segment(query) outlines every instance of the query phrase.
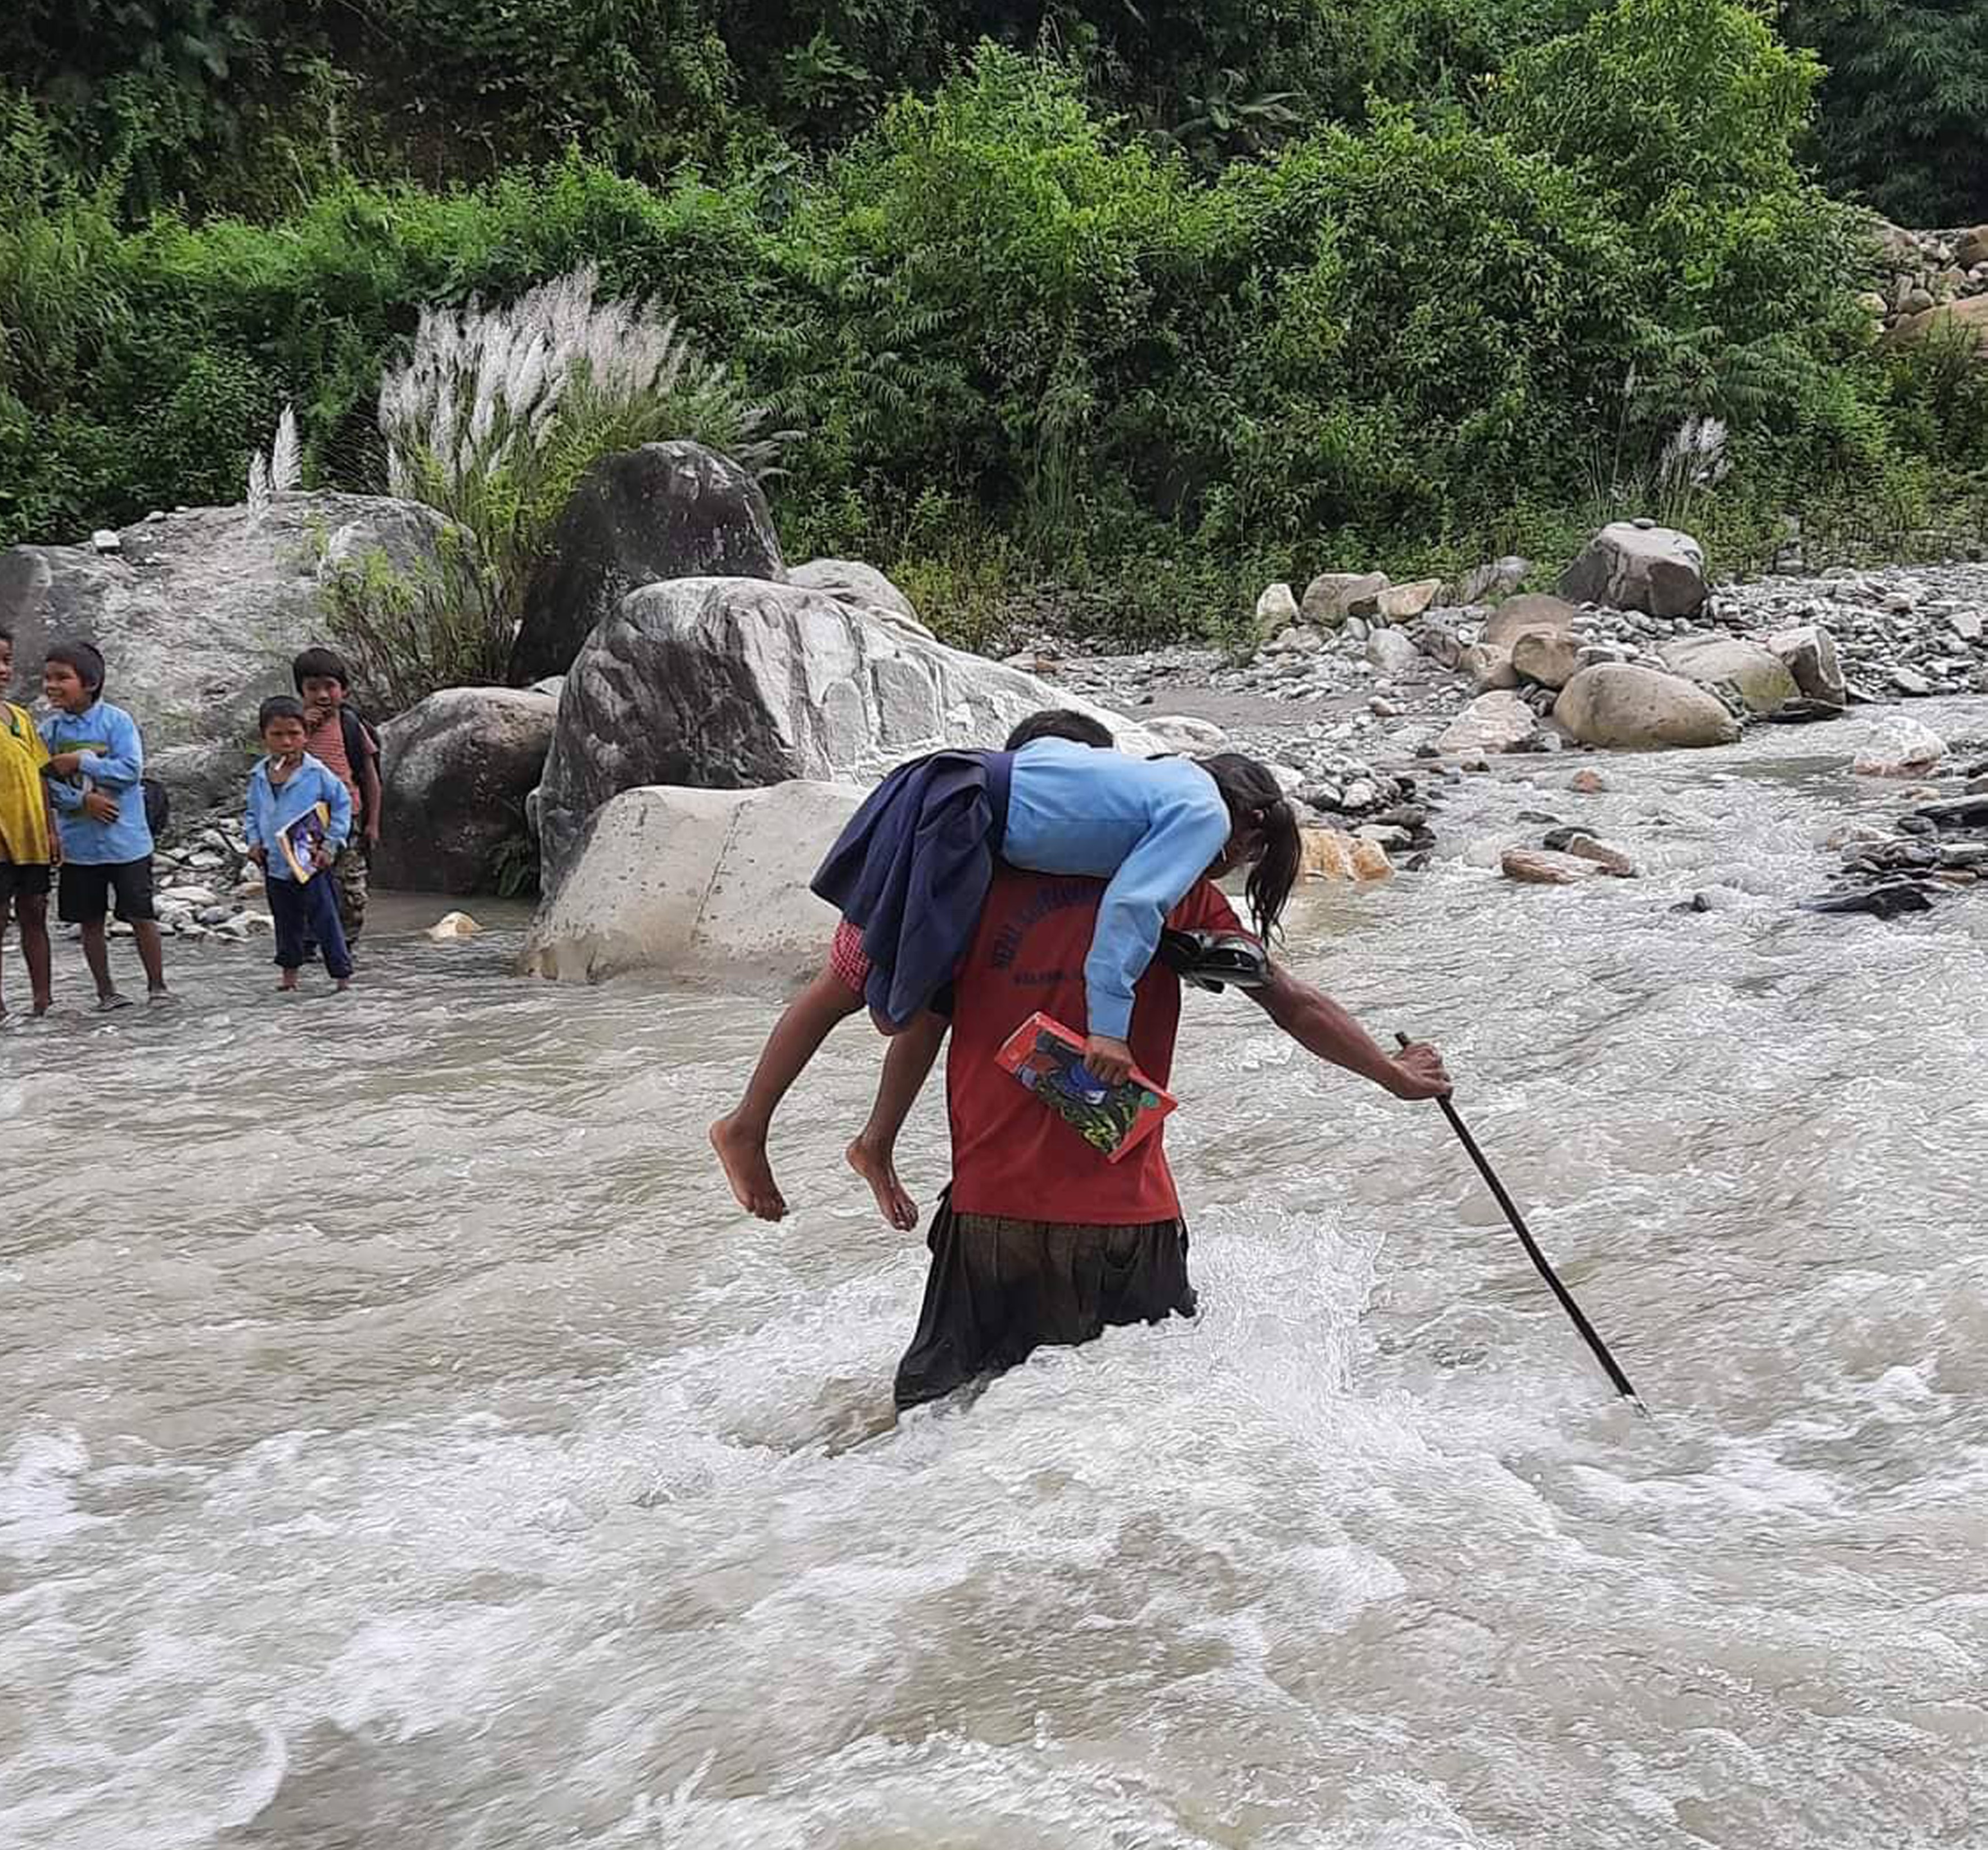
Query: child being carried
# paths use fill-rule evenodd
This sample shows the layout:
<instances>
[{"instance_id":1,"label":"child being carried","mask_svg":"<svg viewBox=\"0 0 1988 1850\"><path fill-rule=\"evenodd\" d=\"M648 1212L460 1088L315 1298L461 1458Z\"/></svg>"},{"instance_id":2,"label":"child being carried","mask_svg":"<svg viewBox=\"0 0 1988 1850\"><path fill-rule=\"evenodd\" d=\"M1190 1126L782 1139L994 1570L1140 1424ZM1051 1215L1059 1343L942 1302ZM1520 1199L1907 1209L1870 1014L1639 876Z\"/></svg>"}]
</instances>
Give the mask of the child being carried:
<instances>
[{"instance_id":1,"label":"child being carried","mask_svg":"<svg viewBox=\"0 0 1988 1850\"><path fill-rule=\"evenodd\" d=\"M1002 752L941 751L900 767L864 802L823 864L812 888L844 915L828 965L784 1013L767 1041L739 1108L713 1125L711 1138L739 1203L762 1219L779 1219L786 1210L766 1157L772 1113L832 1029L867 1002L880 1032L904 1038L908 1058L894 1047L872 1123L900 1124L936 1054L944 1024L926 1013L971 944L997 857L1026 871L1107 880L1084 970L1087 1016L1084 1065L1113 1085L1131 1072L1129 1034L1134 988L1153 957L1165 918L1197 882L1249 866L1249 897L1259 933L1273 930L1298 873L1300 850L1295 816L1268 768L1239 754L1140 760L1114 753L1109 732L1086 714L1055 712L1023 722ZM894 1223L905 1226L911 1206L888 1162L858 1161L863 1138L850 1152Z\"/></svg>"}]
</instances>

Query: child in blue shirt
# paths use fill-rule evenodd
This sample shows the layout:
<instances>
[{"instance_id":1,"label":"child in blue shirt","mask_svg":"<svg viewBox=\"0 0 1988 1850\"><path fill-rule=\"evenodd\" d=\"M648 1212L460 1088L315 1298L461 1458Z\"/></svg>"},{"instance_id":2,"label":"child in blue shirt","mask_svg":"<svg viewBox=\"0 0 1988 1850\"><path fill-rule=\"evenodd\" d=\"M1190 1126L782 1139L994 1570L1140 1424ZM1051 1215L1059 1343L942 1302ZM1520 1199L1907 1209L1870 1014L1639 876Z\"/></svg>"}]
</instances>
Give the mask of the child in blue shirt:
<instances>
[{"instance_id":1,"label":"child in blue shirt","mask_svg":"<svg viewBox=\"0 0 1988 1850\"><path fill-rule=\"evenodd\" d=\"M56 643L46 652L42 678L44 698L56 710L39 728L49 758L46 769L60 834L63 864L59 878L58 916L80 927L84 954L104 1011L130 1006L111 982L105 914L114 899L116 917L130 926L153 1003L171 1002L164 975L162 939L153 904L151 860L154 846L142 787L143 750L139 730L130 714L102 698L106 676L104 658L89 643Z\"/></svg>"},{"instance_id":2,"label":"child in blue shirt","mask_svg":"<svg viewBox=\"0 0 1988 1850\"><path fill-rule=\"evenodd\" d=\"M267 753L250 773L245 834L252 858L264 871L265 891L275 929L280 992L294 991L310 944L321 947L326 967L340 993L349 989L353 966L341 922L334 881L326 874L352 830L353 804L345 782L304 749L308 725L303 703L288 695L265 700L259 712L259 728Z\"/></svg>"},{"instance_id":3,"label":"child in blue shirt","mask_svg":"<svg viewBox=\"0 0 1988 1850\"><path fill-rule=\"evenodd\" d=\"M1299 871L1300 848L1295 815L1268 767L1239 754L1141 760L1097 748L1093 730L1109 746L1110 736L1085 715L1047 713L1018 728L1002 753L942 752L893 772L851 820L812 884L845 915L838 946L861 941L790 1005L769 1037L738 1108L711 1127L711 1140L739 1203L762 1219L779 1219L786 1209L766 1158L766 1135L774 1110L834 1025L867 1003L881 1030L919 1043L918 1056L901 1063L912 1092L936 1052L938 1037L924 1013L972 939L996 858L1036 873L1088 876L1107 881L1086 965L1086 1069L1108 1085L1131 1074L1130 1028L1134 988L1155 955L1165 917L1199 881L1249 868L1249 897L1259 935L1273 932ZM871 1176L881 1203L902 1225L901 1190Z\"/></svg>"}]
</instances>

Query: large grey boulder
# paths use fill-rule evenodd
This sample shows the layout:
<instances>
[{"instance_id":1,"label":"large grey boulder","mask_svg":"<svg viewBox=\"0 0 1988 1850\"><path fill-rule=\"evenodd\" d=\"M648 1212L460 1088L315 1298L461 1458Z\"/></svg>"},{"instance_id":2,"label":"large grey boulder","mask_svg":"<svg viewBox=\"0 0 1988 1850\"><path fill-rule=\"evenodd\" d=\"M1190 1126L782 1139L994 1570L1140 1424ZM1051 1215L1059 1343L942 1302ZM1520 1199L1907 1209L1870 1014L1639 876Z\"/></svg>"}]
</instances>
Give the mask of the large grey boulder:
<instances>
[{"instance_id":1,"label":"large grey boulder","mask_svg":"<svg viewBox=\"0 0 1988 1850\"><path fill-rule=\"evenodd\" d=\"M190 509L155 516L120 530L115 553L83 546L18 547L0 555L0 625L15 634L15 685L23 697L37 690L43 651L56 638L90 640L106 657L109 698L134 712L144 736L149 772L163 780L188 807L241 796L254 747L255 709L269 695L294 692L289 662L306 646L340 644L327 593L336 577L377 560L410 582L441 582L443 550L459 541L440 514L412 502L350 495L298 492L279 495L259 515L245 506Z\"/></svg>"},{"instance_id":2,"label":"large grey boulder","mask_svg":"<svg viewBox=\"0 0 1988 1850\"><path fill-rule=\"evenodd\" d=\"M1075 708L1100 718L1128 752L1157 753L1165 746L1138 727L1031 675L931 642L819 591L752 578L680 579L633 593L588 641L569 671L536 810L547 888L561 879L590 815L622 790L652 783L725 789L766 786L796 779L869 780L907 756L946 746L998 746L1016 720L1045 707Z\"/></svg>"},{"instance_id":3,"label":"large grey boulder","mask_svg":"<svg viewBox=\"0 0 1988 1850\"><path fill-rule=\"evenodd\" d=\"M635 588L676 578L720 575L783 579L785 571L776 530L762 492L752 475L729 459L696 443L674 441L604 455L582 476L556 527L547 561L528 587L522 620L510 660L509 679L517 685L565 672L590 634Z\"/></svg>"},{"instance_id":4,"label":"large grey boulder","mask_svg":"<svg viewBox=\"0 0 1988 1850\"><path fill-rule=\"evenodd\" d=\"M556 720L557 701L542 692L502 688L471 687L440 690L382 729L383 827L373 864L373 878L384 888L466 895L493 890L499 857L508 844L524 841L526 800L540 781Z\"/></svg>"},{"instance_id":5,"label":"large grey boulder","mask_svg":"<svg viewBox=\"0 0 1988 1850\"><path fill-rule=\"evenodd\" d=\"M884 573L864 562L832 559L816 559L791 568L786 576L789 583L823 592L852 607L886 617L920 636L931 639L934 634L921 618L911 600Z\"/></svg>"},{"instance_id":6,"label":"large grey boulder","mask_svg":"<svg viewBox=\"0 0 1988 1850\"><path fill-rule=\"evenodd\" d=\"M1673 638L1662 645L1660 653L1668 668L1704 687L1733 688L1750 712L1768 715L1799 695L1796 680L1780 658L1759 644L1722 633L1699 633Z\"/></svg>"},{"instance_id":7,"label":"large grey boulder","mask_svg":"<svg viewBox=\"0 0 1988 1850\"><path fill-rule=\"evenodd\" d=\"M1567 599L1673 618L1695 617L1704 607L1708 594L1702 549L1691 535L1647 523L1624 521L1604 526L1562 575L1560 589Z\"/></svg>"},{"instance_id":8,"label":"large grey boulder","mask_svg":"<svg viewBox=\"0 0 1988 1850\"><path fill-rule=\"evenodd\" d=\"M1739 736L1739 722L1721 701L1699 685L1679 676L1631 664L1599 664L1581 670L1560 692L1554 716L1577 740L1592 746L1631 749L1711 746L1731 743Z\"/></svg>"},{"instance_id":9,"label":"large grey boulder","mask_svg":"<svg viewBox=\"0 0 1988 1850\"><path fill-rule=\"evenodd\" d=\"M1820 625L1806 625L1769 634L1763 645L1785 665L1802 696L1824 705L1841 709L1848 704L1848 688L1833 635L1827 628Z\"/></svg>"},{"instance_id":10,"label":"large grey boulder","mask_svg":"<svg viewBox=\"0 0 1988 1850\"><path fill-rule=\"evenodd\" d=\"M624 790L592 817L564 881L541 906L529 930L522 963L525 972L560 980L596 981L631 971L798 976L819 966L837 922L836 911L808 891L814 870L862 799L854 786L818 783L792 783L749 791L644 786Z\"/></svg>"}]
</instances>

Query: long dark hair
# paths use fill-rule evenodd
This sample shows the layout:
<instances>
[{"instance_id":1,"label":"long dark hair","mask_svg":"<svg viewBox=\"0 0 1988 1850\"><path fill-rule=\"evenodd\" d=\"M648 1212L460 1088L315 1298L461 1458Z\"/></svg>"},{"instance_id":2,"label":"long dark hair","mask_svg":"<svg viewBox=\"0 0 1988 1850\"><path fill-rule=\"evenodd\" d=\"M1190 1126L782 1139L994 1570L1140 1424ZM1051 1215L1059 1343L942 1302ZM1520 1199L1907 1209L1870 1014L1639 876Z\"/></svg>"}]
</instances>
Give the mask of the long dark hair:
<instances>
[{"instance_id":1,"label":"long dark hair","mask_svg":"<svg viewBox=\"0 0 1988 1850\"><path fill-rule=\"evenodd\" d=\"M1302 851L1296 815L1273 774L1262 763L1242 754L1224 753L1199 759L1199 765L1214 780L1231 817L1232 830L1262 834L1264 851L1249 874L1246 891L1256 933L1267 942L1275 930L1300 871Z\"/></svg>"}]
</instances>

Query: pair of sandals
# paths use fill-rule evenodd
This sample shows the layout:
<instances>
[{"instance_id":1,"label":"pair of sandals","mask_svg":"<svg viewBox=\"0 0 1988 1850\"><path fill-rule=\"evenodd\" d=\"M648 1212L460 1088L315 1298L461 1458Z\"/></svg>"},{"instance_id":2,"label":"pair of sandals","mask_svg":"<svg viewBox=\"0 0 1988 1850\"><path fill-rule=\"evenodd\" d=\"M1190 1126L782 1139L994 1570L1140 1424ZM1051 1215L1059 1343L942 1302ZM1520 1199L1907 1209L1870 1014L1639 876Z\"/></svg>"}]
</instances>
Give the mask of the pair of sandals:
<instances>
[{"instance_id":1,"label":"pair of sandals","mask_svg":"<svg viewBox=\"0 0 1988 1850\"><path fill-rule=\"evenodd\" d=\"M1183 980L1204 990L1218 993L1230 986L1245 989L1263 987L1270 979L1269 959L1264 949L1256 940L1239 934L1199 931L1185 932L1168 928L1162 930L1157 955Z\"/></svg>"}]
</instances>

